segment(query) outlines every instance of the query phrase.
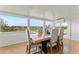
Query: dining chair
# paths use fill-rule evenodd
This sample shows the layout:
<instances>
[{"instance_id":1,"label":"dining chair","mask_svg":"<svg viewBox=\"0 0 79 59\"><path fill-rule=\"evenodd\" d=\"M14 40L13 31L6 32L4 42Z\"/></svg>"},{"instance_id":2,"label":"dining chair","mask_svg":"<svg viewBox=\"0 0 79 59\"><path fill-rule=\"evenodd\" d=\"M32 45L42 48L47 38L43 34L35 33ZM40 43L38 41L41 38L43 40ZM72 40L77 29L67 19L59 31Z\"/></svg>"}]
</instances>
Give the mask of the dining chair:
<instances>
[{"instance_id":1,"label":"dining chair","mask_svg":"<svg viewBox=\"0 0 79 59\"><path fill-rule=\"evenodd\" d=\"M58 37L59 36L58 40L58 44L59 48L63 48L63 40L64 32L64 28L60 28L59 33Z\"/></svg>"},{"instance_id":2,"label":"dining chair","mask_svg":"<svg viewBox=\"0 0 79 59\"><path fill-rule=\"evenodd\" d=\"M58 30L57 28L53 29L52 30L50 42L49 45L50 43L50 50L52 54L52 48L57 45L57 42Z\"/></svg>"},{"instance_id":3,"label":"dining chair","mask_svg":"<svg viewBox=\"0 0 79 59\"><path fill-rule=\"evenodd\" d=\"M35 54L41 52L41 49L39 48L39 44L36 44L32 43L32 38L30 36L30 32L27 28L26 32L27 36L26 34L27 38L27 42L26 53L31 54Z\"/></svg>"},{"instance_id":4,"label":"dining chair","mask_svg":"<svg viewBox=\"0 0 79 59\"><path fill-rule=\"evenodd\" d=\"M38 36L42 36L42 32L43 32L41 27L40 29L39 27L38 32Z\"/></svg>"}]
</instances>

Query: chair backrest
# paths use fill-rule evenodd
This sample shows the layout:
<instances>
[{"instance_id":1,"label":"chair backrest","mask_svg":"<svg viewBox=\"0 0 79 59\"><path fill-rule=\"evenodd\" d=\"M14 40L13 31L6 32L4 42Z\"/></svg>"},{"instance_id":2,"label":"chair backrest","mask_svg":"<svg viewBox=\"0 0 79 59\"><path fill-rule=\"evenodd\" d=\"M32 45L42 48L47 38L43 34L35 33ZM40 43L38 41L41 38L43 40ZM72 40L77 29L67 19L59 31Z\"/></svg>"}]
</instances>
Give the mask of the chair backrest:
<instances>
[{"instance_id":1,"label":"chair backrest","mask_svg":"<svg viewBox=\"0 0 79 59\"><path fill-rule=\"evenodd\" d=\"M42 28L41 28L39 29L38 30L38 36L42 36Z\"/></svg>"},{"instance_id":2,"label":"chair backrest","mask_svg":"<svg viewBox=\"0 0 79 59\"><path fill-rule=\"evenodd\" d=\"M57 41L58 33L58 29L56 28L57 29L53 29L51 35L51 42L56 42Z\"/></svg>"},{"instance_id":3,"label":"chair backrest","mask_svg":"<svg viewBox=\"0 0 79 59\"><path fill-rule=\"evenodd\" d=\"M64 28L61 28L59 34L59 40L63 39L64 32Z\"/></svg>"},{"instance_id":4,"label":"chair backrest","mask_svg":"<svg viewBox=\"0 0 79 59\"><path fill-rule=\"evenodd\" d=\"M26 33L26 35L27 39L26 37L27 43L28 44L26 45L31 46L31 40L30 36L30 32L27 28Z\"/></svg>"}]
</instances>

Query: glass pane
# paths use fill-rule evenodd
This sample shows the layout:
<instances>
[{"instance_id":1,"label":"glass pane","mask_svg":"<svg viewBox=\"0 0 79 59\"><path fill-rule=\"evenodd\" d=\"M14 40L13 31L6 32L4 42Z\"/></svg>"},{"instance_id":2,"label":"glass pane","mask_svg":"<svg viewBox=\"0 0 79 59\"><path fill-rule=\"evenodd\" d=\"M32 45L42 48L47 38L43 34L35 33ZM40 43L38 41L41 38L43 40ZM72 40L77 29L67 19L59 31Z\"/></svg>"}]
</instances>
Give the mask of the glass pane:
<instances>
[{"instance_id":1,"label":"glass pane","mask_svg":"<svg viewBox=\"0 0 79 59\"><path fill-rule=\"evenodd\" d=\"M46 21L46 30L47 34L50 34L51 32L51 28L52 30L54 26L53 22L50 21Z\"/></svg>"},{"instance_id":2,"label":"glass pane","mask_svg":"<svg viewBox=\"0 0 79 59\"><path fill-rule=\"evenodd\" d=\"M52 26L53 22L50 21L46 21L46 25L48 26Z\"/></svg>"},{"instance_id":3,"label":"glass pane","mask_svg":"<svg viewBox=\"0 0 79 59\"><path fill-rule=\"evenodd\" d=\"M61 24L61 26L66 27L68 26L67 22L65 22Z\"/></svg>"},{"instance_id":4,"label":"glass pane","mask_svg":"<svg viewBox=\"0 0 79 59\"><path fill-rule=\"evenodd\" d=\"M42 34L43 25L43 21L38 19L30 19L30 29L32 33L41 33Z\"/></svg>"},{"instance_id":5,"label":"glass pane","mask_svg":"<svg viewBox=\"0 0 79 59\"><path fill-rule=\"evenodd\" d=\"M54 23L50 21L46 21L46 26L50 28L52 28L54 25Z\"/></svg>"},{"instance_id":6,"label":"glass pane","mask_svg":"<svg viewBox=\"0 0 79 59\"><path fill-rule=\"evenodd\" d=\"M30 19L30 26L41 26L39 27L43 26L43 21L42 20L34 19Z\"/></svg>"},{"instance_id":7,"label":"glass pane","mask_svg":"<svg viewBox=\"0 0 79 59\"><path fill-rule=\"evenodd\" d=\"M60 27L61 25L61 23L55 23L55 27Z\"/></svg>"},{"instance_id":8,"label":"glass pane","mask_svg":"<svg viewBox=\"0 0 79 59\"><path fill-rule=\"evenodd\" d=\"M0 47L6 46L18 43L25 42L26 41L25 38L26 36L25 31L27 27L27 18L23 18L14 16L0 15Z\"/></svg>"}]
</instances>

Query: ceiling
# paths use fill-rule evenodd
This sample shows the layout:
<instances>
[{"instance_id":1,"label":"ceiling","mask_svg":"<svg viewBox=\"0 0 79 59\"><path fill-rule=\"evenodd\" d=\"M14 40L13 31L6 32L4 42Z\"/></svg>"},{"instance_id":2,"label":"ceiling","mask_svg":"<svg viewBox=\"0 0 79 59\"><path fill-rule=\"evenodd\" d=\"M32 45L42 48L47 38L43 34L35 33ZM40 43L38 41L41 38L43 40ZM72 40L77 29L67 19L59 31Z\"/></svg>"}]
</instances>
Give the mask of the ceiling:
<instances>
[{"instance_id":1,"label":"ceiling","mask_svg":"<svg viewBox=\"0 0 79 59\"><path fill-rule=\"evenodd\" d=\"M0 7L1 15L2 13L5 14L5 13L11 15L15 15L27 17L27 16L33 18L38 18L41 19L39 18L44 19L53 20L57 18L62 18L60 17L64 18L69 17L73 14L74 14L76 10L76 6L70 5L1 5ZM73 11L74 11L74 12L73 13Z\"/></svg>"}]
</instances>

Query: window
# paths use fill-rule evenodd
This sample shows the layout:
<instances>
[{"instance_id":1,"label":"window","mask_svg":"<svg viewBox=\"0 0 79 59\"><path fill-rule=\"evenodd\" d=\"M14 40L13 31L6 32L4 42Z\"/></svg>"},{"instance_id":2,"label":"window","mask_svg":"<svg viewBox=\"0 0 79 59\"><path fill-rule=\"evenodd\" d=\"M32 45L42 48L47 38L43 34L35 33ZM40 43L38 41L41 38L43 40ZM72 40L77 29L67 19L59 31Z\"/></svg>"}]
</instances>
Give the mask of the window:
<instances>
[{"instance_id":1,"label":"window","mask_svg":"<svg viewBox=\"0 0 79 59\"><path fill-rule=\"evenodd\" d=\"M52 26L53 24L54 23L50 21L46 21L46 26Z\"/></svg>"},{"instance_id":2,"label":"window","mask_svg":"<svg viewBox=\"0 0 79 59\"><path fill-rule=\"evenodd\" d=\"M18 43L23 42L27 41L25 40L26 36L25 30L27 29L27 18L23 18L18 16L19 17L14 16L0 15L0 33L1 31L0 36L0 47L6 46L9 45Z\"/></svg>"},{"instance_id":3,"label":"window","mask_svg":"<svg viewBox=\"0 0 79 59\"><path fill-rule=\"evenodd\" d=\"M43 28L43 21L38 19L30 19L30 30L36 33L41 29Z\"/></svg>"},{"instance_id":4,"label":"window","mask_svg":"<svg viewBox=\"0 0 79 59\"><path fill-rule=\"evenodd\" d=\"M49 30L51 30L52 29L54 25L52 21L46 21L46 25Z\"/></svg>"},{"instance_id":5,"label":"window","mask_svg":"<svg viewBox=\"0 0 79 59\"><path fill-rule=\"evenodd\" d=\"M69 25L65 22L61 24L61 26L66 27Z\"/></svg>"},{"instance_id":6,"label":"window","mask_svg":"<svg viewBox=\"0 0 79 59\"><path fill-rule=\"evenodd\" d=\"M30 19L30 26L43 26L43 21L42 20L34 19Z\"/></svg>"},{"instance_id":7,"label":"window","mask_svg":"<svg viewBox=\"0 0 79 59\"><path fill-rule=\"evenodd\" d=\"M61 25L61 23L57 22L56 24L55 22L55 27L60 27Z\"/></svg>"}]
</instances>

